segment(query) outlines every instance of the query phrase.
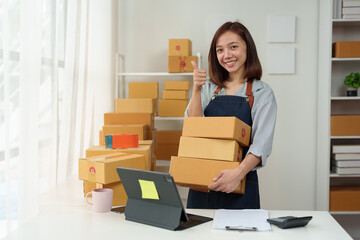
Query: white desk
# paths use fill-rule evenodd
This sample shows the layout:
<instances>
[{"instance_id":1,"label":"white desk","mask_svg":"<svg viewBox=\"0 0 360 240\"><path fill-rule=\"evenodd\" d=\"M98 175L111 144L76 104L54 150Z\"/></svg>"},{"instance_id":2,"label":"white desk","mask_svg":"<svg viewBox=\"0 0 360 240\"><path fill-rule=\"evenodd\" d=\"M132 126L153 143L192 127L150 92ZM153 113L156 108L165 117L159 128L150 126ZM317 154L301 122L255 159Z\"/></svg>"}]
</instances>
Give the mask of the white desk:
<instances>
[{"instance_id":1,"label":"white desk","mask_svg":"<svg viewBox=\"0 0 360 240\"><path fill-rule=\"evenodd\" d=\"M272 231L264 232L243 232L219 230L212 230L210 222L182 231L172 231L125 220L124 214L106 213L92 213L91 206L87 204L82 194L82 185L81 181L76 179L67 181L41 196L40 214L36 217L13 232L8 235L4 240L17 239L55 240L74 239L84 239L88 240L93 239L103 240L116 239L134 239L155 240L170 239L174 240L199 239L215 240L224 239L228 240L235 239L285 239L298 240L324 239L345 240L351 238L333 218L328 212L312 211L269 211L270 217L285 216L285 215L304 216L311 215L314 217L306 227L282 230L272 225ZM214 210L188 210L188 212L206 216L213 217Z\"/></svg>"}]
</instances>

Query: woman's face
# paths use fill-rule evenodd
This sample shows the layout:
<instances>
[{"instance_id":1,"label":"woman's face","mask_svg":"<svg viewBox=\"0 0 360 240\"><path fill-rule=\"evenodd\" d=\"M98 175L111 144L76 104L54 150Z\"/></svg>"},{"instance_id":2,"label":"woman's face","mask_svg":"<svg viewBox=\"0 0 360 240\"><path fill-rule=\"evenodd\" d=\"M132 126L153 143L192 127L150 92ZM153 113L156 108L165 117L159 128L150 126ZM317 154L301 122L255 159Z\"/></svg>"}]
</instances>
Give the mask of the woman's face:
<instances>
[{"instance_id":1,"label":"woman's face","mask_svg":"<svg viewBox=\"0 0 360 240\"><path fill-rule=\"evenodd\" d=\"M244 65L247 58L246 51L246 44L239 35L231 31L227 31L219 37L217 41L216 48L217 58L221 66L226 69L230 73L236 73L244 71Z\"/></svg>"}]
</instances>

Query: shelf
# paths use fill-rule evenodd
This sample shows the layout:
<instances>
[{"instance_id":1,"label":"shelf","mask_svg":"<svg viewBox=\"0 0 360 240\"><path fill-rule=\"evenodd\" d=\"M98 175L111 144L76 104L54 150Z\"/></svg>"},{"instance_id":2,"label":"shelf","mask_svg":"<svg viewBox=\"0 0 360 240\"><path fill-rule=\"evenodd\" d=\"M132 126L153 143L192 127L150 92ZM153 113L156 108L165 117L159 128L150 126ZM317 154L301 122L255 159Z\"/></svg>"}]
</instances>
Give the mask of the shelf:
<instances>
[{"instance_id":1,"label":"shelf","mask_svg":"<svg viewBox=\"0 0 360 240\"><path fill-rule=\"evenodd\" d=\"M161 117L157 116L159 117L154 117L155 120L184 120L184 117Z\"/></svg>"},{"instance_id":2,"label":"shelf","mask_svg":"<svg viewBox=\"0 0 360 240\"><path fill-rule=\"evenodd\" d=\"M333 26L360 26L360 19L334 19L332 20Z\"/></svg>"},{"instance_id":3,"label":"shelf","mask_svg":"<svg viewBox=\"0 0 360 240\"><path fill-rule=\"evenodd\" d=\"M344 61L360 61L360 58L358 57L356 58L331 58L331 61L335 62Z\"/></svg>"},{"instance_id":4,"label":"shelf","mask_svg":"<svg viewBox=\"0 0 360 240\"><path fill-rule=\"evenodd\" d=\"M116 75L121 76L191 76L194 74L191 72L181 73L177 73L159 72L128 72L124 73L119 73Z\"/></svg>"},{"instance_id":5,"label":"shelf","mask_svg":"<svg viewBox=\"0 0 360 240\"><path fill-rule=\"evenodd\" d=\"M354 97L342 96L338 96L340 97L331 97L331 100L341 101L352 100L360 100L360 96Z\"/></svg>"},{"instance_id":6,"label":"shelf","mask_svg":"<svg viewBox=\"0 0 360 240\"><path fill-rule=\"evenodd\" d=\"M343 214L344 215L355 215L360 214L360 211L329 211L330 214L337 215Z\"/></svg>"},{"instance_id":7,"label":"shelf","mask_svg":"<svg viewBox=\"0 0 360 240\"><path fill-rule=\"evenodd\" d=\"M351 178L352 177L360 177L360 174L345 174L347 175L341 174L342 175L335 173L331 172L330 175L330 177L338 178L343 177Z\"/></svg>"},{"instance_id":8,"label":"shelf","mask_svg":"<svg viewBox=\"0 0 360 240\"><path fill-rule=\"evenodd\" d=\"M360 139L360 136L330 136L331 139Z\"/></svg>"}]
</instances>

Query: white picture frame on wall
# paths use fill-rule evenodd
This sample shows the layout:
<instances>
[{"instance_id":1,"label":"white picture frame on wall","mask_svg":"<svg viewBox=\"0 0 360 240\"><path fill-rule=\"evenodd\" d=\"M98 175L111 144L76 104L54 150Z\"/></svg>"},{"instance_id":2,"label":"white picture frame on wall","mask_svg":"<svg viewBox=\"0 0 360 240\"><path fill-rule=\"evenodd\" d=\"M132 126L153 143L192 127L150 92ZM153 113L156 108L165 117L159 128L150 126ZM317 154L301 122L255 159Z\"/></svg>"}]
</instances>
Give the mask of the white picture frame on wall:
<instances>
[{"instance_id":1,"label":"white picture frame on wall","mask_svg":"<svg viewBox=\"0 0 360 240\"><path fill-rule=\"evenodd\" d=\"M267 39L269 43L295 43L296 31L296 17L294 16L269 16L268 19L268 30Z\"/></svg>"},{"instance_id":2,"label":"white picture frame on wall","mask_svg":"<svg viewBox=\"0 0 360 240\"><path fill-rule=\"evenodd\" d=\"M295 47L287 46L286 47L282 46L269 46L268 49L268 64L267 66L268 74L295 74Z\"/></svg>"}]
</instances>

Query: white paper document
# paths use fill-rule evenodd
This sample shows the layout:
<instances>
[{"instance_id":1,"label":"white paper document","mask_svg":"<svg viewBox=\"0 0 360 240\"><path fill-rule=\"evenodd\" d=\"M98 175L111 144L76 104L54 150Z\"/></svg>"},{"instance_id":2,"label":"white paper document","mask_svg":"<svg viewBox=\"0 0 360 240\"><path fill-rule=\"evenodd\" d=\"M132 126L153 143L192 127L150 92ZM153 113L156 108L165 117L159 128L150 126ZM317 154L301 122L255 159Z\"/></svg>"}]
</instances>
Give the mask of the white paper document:
<instances>
[{"instance_id":1,"label":"white paper document","mask_svg":"<svg viewBox=\"0 0 360 240\"><path fill-rule=\"evenodd\" d=\"M267 210L259 209L233 210L229 210L221 209L216 211L212 226L213 229L224 229L227 227L225 226L236 227L251 228L255 227L259 231L270 231L271 229L270 225L267 221L269 215Z\"/></svg>"}]
</instances>

